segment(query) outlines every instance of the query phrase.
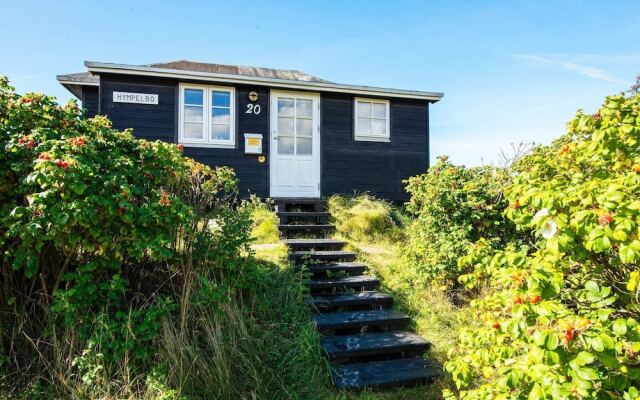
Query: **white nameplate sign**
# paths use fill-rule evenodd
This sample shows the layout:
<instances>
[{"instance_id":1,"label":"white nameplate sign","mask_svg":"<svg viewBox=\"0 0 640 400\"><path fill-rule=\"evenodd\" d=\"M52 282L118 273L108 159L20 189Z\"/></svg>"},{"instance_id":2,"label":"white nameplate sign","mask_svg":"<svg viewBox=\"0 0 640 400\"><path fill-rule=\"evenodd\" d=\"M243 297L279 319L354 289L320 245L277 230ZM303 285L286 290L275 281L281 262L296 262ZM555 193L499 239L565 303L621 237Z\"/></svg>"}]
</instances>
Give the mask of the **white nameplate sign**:
<instances>
[{"instance_id":1,"label":"white nameplate sign","mask_svg":"<svg viewBox=\"0 0 640 400\"><path fill-rule=\"evenodd\" d=\"M148 104L158 104L158 94L133 93L127 92L119 92L113 91L113 102L127 103Z\"/></svg>"}]
</instances>

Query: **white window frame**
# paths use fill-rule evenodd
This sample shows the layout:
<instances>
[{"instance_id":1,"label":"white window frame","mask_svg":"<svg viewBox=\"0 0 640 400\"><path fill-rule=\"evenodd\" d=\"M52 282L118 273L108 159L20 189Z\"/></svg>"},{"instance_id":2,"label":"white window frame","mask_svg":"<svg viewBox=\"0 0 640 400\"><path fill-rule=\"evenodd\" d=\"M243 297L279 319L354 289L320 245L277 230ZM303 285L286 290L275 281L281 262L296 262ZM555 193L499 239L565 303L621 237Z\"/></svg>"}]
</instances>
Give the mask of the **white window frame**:
<instances>
[{"instance_id":1,"label":"white window frame","mask_svg":"<svg viewBox=\"0 0 640 400\"><path fill-rule=\"evenodd\" d=\"M229 87L192 84L180 84L179 86L179 113L178 142L187 146L198 147L221 148L236 148L236 102L235 87ZM185 139L183 134L184 126L184 94L186 89L190 89L203 90L203 110L204 114L203 129L203 139ZM213 91L222 91L230 93L230 136L229 140L211 140L212 112L211 96Z\"/></svg>"},{"instance_id":2,"label":"white window frame","mask_svg":"<svg viewBox=\"0 0 640 400\"><path fill-rule=\"evenodd\" d=\"M354 100L354 140L359 141L367 141L390 142L390 121L391 117L390 112L390 101L388 100L369 98L356 97ZM364 102L374 104L381 104L385 105L386 111L386 135L376 135L372 133L359 133L358 124L358 106L359 102ZM371 113L369 119L372 120L377 119L372 117L373 107L371 107Z\"/></svg>"}]
</instances>

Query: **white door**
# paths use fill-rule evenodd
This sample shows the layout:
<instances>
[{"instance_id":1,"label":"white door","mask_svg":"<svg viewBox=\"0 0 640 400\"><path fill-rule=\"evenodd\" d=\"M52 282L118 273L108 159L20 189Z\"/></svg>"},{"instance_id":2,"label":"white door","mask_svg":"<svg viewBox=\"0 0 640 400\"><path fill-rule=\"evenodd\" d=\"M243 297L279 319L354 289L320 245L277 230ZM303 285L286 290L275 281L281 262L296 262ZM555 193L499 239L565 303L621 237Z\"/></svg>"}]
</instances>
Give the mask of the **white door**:
<instances>
[{"instance_id":1,"label":"white door","mask_svg":"<svg viewBox=\"0 0 640 400\"><path fill-rule=\"evenodd\" d=\"M270 151L270 197L320 197L320 156L319 113L320 98L319 94L277 91L273 90L271 94L270 117L271 136Z\"/></svg>"}]
</instances>

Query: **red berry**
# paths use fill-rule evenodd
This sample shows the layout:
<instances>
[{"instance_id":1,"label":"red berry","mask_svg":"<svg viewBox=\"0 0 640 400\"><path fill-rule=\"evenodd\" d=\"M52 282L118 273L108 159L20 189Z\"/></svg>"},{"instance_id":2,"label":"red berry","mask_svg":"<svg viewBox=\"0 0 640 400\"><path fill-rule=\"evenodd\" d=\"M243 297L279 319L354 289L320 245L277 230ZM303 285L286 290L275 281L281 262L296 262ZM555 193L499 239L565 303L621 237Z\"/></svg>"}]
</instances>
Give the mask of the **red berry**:
<instances>
[{"instance_id":1,"label":"red berry","mask_svg":"<svg viewBox=\"0 0 640 400\"><path fill-rule=\"evenodd\" d=\"M39 159L42 160L51 160L51 156L47 153L42 153L39 155Z\"/></svg>"},{"instance_id":2,"label":"red berry","mask_svg":"<svg viewBox=\"0 0 640 400\"><path fill-rule=\"evenodd\" d=\"M119 214L123 214L125 211L126 210L122 207L119 207L117 210L117 211Z\"/></svg>"},{"instance_id":3,"label":"red berry","mask_svg":"<svg viewBox=\"0 0 640 400\"><path fill-rule=\"evenodd\" d=\"M56 159L54 162L55 165L61 168L66 169L68 168L69 164L68 162L60 159Z\"/></svg>"},{"instance_id":4,"label":"red berry","mask_svg":"<svg viewBox=\"0 0 640 400\"><path fill-rule=\"evenodd\" d=\"M536 304L540 302L541 300L541 296L537 295L530 297L530 303L532 304Z\"/></svg>"},{"instance_id":5,"label":"red berry","mask_svg":"<svg viewBox=\"0 0 640 400\"><path fill-rule=\"evenodd\" d=\"M564 336L567 342L571 342L574 338L574 330L572 329L567 329Z\"/></svg>"},{"instance_id":6,"label":"red berry","mask_svg":"<svg viewBox=\"0 0 640 400\"><path fill-rule=\"evenodd\" d=\"M35 146L35 142L33 141L29 141L27 142L27 146L29 149L33 149Z\"/></svg>"},{"instance_id":7,"label":"red berry","mask_svg":"<svg viewBox=\"0 0 640 400\"><path fill-rule=\"evenodd\" d=\"M514 299L514 303L517 304L522 304L522 299L518 294Z\"/></svg>"},{"instance_id":8,"label":"red berry","mask_svg":"<svg viewBox=\"0 0 640 400\"><path fill-rule=\"evenodd\" d=\"M609 214L601 214L598 219L598 223L601 225L606 225L610 224L613 221L614 217Z\"/></svg>"},{"instance_id":9,"label":"red berry","mask_svg":"<svg viewBox=\"0 0 640 400\"><path fill-rule=\"evenodd\" d=\"M495 329L500 329L501 327L500 323L498 322L494 322L492 326Z\"/></svg>"}]
</instances>

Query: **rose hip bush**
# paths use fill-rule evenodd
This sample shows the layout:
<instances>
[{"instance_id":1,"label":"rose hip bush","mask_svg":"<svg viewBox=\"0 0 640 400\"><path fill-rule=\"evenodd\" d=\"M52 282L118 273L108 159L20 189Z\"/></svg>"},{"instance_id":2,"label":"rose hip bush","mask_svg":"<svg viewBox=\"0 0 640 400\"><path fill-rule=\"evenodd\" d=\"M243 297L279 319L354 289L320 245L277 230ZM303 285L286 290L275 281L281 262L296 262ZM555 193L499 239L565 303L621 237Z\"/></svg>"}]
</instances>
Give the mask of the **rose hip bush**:
<instances>
[{"instance_id":1,"label":"rose hip bush","mask_svg":"<svg viewBox=\"0 0 640 400\"><path fill-rule=\"evenodd\" d=\"M412 196L406 208L417 217L407 229L408 244L403 254L404 262L407 266L414 268L425 281L432 281L450 288L457 283L457 278L465 271L457 265L457 259L464 254L468 246L483 237L491 237L492 244L497 247L503 245L513 238L515 233L514 225L504 217L502 211L507 203L501 192L509 177L503 169L488 166L469 168L454 165L443 155L434 166L430 167L428 173L407 179L407 190Z\"/></svg>"},{"instance_id":2,"label":"rose hip bush","mask_svg":"<svg viewBox=\"0 0 640 400\"><path fill-rule=\"evenodd\" d=\"M568 133L549 146L538 147L516 165L517 175L505 191L509 202L504 214L522 231L531 234L532 243L515 242L497 251L491 246L490 237L473 244L468 255L459 260L461 267L473 270L459 279L466 286L488 288L487 295L472 302L477 315L476 324L460 331L460 345L450 351L451 360L445 366L459 388L459 398L600 399L638 399L640 384L639 266L640 260L640 95L608 97L597 113L590 115L580 111L568 125Z\"/></svg>"},{"instance_id":3,"label":"rose hip bush","mask_svg":"<svg viewBox=\"0 0 640 400\"><path fill-rule=\"evenodd\" d=\"M38 348L29 350L48 358L52 349L46 347L56 326L73 328L82 343L100 344L101 358L117 360L124 357L142 361L153 354L153 340L160 327L160 317L174 309L182 279L191 279L197 269L201 280L215 272L242 275L239 254L247 249L250 220L246 214L232 208L237 183L232 170L225 168L212 169L183 156L179 145L135 139L130 132L113 130L105 117L86 119L73 100L62 107L52 98L41 94L16 95L5 77L0 78L0 286L0 369L4 360L12 369L25 371L33 364L26 354L30 343L38 343ZM224 298L212 282L207 285L209 298ZM25 343L25 337L37 338Z\"/></svg>"}]
</instances>

